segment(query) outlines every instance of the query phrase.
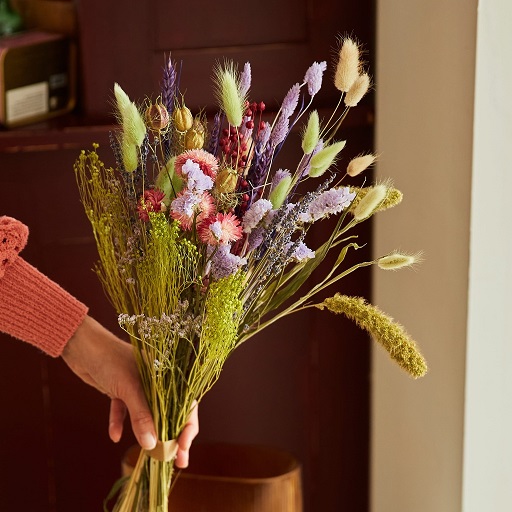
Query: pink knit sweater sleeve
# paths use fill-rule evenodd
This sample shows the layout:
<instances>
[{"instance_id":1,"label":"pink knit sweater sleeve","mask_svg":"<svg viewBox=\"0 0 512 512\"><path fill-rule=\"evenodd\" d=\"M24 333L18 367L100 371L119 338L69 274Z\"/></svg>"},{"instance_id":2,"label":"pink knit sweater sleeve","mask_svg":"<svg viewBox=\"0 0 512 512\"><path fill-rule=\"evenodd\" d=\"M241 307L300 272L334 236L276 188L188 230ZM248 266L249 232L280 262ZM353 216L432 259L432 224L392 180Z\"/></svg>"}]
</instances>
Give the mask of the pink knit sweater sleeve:
<instances>
[{"instance_id":1,"label":"pink knit sweater sleeve","mask_svg":"<svg viewBox=\"0 0 512 512\"><path fill-rule=\"evenodd\" d=\"M10 217L0 217L0 331L32 344L54 357L59 356L67 342L81 323L88 311L87 307L19 256L19 252L25 247L28 236L28 228L20 222Z\"/></svg>"}]
</instances>

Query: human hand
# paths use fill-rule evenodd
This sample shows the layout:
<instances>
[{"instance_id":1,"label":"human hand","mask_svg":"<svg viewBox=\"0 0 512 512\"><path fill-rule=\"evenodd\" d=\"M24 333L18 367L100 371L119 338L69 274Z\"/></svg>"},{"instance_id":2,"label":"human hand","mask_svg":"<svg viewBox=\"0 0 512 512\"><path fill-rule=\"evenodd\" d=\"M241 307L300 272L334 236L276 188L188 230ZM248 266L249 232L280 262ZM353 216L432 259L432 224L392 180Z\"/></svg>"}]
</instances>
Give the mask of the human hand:
<instances>
[{"instance_id":1,"label":"human hand","mask_svg":"<svg viewBox=\"0 0 512 512\"><path fill-rule=\"evenodd\" d=\"M91 317L87 315L75 333L67 343L62 353L62 357L71 370L85 382L111 398L109 421L109 434L112 441L118 442L122 436L124 419L128 410L134 434L143 449L152 449L156 443L156 435L151 413L146 401L139 376L136 362L131 345L123 341L116 336Z\"/></svg>"},{"instance_id":2,"label":"human hand","mask_svg":"<svg viewBox=\"0 0 512 512\"><path fill-rule=\"evenodd\" d=\"M151 413L144 394L132 346L120 339L91 317L87 315L75 333L68 342L63 350L62 357L71 370L84 381L110 397L111 401L109 420L109 434L112 441L118 442L122 436L124 419L128 410L133 431L138 442L143 449L150 450L156 445L156 433ZM198 419L197 406L195 406L185 427L177 440L179 447L175 464L182 469L188 465L189 451L192 442L198 432Z\"/></svg>"}]
</instances>

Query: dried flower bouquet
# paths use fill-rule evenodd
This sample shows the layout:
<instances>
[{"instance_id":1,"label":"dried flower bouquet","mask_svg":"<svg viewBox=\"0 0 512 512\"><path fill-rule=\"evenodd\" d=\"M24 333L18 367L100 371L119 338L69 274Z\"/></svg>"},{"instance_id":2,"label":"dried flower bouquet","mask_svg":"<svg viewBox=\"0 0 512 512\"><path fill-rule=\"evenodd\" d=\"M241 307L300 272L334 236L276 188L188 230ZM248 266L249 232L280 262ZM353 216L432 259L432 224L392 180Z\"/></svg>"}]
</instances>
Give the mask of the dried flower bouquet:
<instances>
[{"instance_id":1,"label":"dried flower bouquet","mask_svg":"<svg viewBox=\"0 0 512 512\"><path fill-rule=\"evenodd\" d=\"M343 314L368 331L411 376L418 377L426 373L426 363L403 328L363 299L339 294L315 304L314 296L361 267L375 264L384 269L397 269L415 264L419 256L394 252L370 261L345 265L346 254L358 248L353 228L377 212L399 204L402 194L387 182L361 188L341 183L359 174L375 162L373 153L354 157L340 174L337 163L346 141L335 140L338 129L351 108L355 107L370 88L370 78L363 68L358 44L348 37L340 40L333 82L340 93L339 102L329 119L322 122L311 104L321 85L327 62L313 63L301 82L291 86L274 118L268 123L262 115L266 105L249 100L251 69L248 62L240 73L230 61L214 69L214 90L220 107L209 129L204 114L192 114L181 95L176 64L170 59L164 71L161 97L136 106L117 83L114 88L119 129L110 137L117 169L105 168L95 149L82 153L74 166L84 208L92 225L100 256L96 271L136 351L141 377L159 436L158 452L142 452L132 475L123 486L114 511L167 511L176 440L196 402L214 385L229 354L248 339L283 316L313 307ZM300 137L302 156L293 170L274 168L273 160L297 123L304 125ZM320 247L309 248L307 234L312 225L329 216L337 216L335 227ZM324 276L310 286L310 278L331 250L339 255Z\"/></svg>"}]
</instances>

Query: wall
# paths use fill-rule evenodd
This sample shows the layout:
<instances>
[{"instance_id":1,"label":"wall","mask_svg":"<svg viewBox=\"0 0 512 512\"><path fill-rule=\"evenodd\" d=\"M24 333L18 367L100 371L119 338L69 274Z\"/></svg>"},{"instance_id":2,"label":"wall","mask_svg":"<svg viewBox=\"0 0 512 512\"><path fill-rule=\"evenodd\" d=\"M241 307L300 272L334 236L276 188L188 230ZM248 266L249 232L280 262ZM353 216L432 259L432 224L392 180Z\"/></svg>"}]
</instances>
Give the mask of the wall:
<instances>
[{"instance_id":1,"label":"wall","mask_svg":"<svg viewBox=\"0 0 512 512\"><path fill-rule=\"evenodd\" d=\"M376 87L377 101L376 148L381 154L378 170L379 177L391 177L405 196L401 206L376 217L374 250L378 256L397 248L413 251L424 249L425 261L417 271L404 270L399 273L375 272L374 302L401 322L418 342L430 366L429 374L421 380L413 381L395 367L381 350L374 350L373 361L371 508L372 512L453 512L461 509L467 302L468 276L475 43L477 0L381 0L377 5L377 66Z\"/></svg>"},{"instance_id":2,"label":"wall","mask_svg":"<svg viewBox=\"0 0 512 512\"><path fill-rule=\"evenodd\" d=\"M512 72L509 52L512 47L512 38L509 22L512 17L512 4L507 0L480 0L479 4L476 60L475 115L473 150L473 175L471 219L470 272L466 383L464 460L463 467L463 511L470 512L509 510L512 499L512 444L509 438L512 431L512 379L510 371L512 364L512 336L509 318L512 299L510 294L512 250L510 196L512 177L508 150L512 136L512 109L510 98L512 87Z\"/></svg>"}]
</instances>

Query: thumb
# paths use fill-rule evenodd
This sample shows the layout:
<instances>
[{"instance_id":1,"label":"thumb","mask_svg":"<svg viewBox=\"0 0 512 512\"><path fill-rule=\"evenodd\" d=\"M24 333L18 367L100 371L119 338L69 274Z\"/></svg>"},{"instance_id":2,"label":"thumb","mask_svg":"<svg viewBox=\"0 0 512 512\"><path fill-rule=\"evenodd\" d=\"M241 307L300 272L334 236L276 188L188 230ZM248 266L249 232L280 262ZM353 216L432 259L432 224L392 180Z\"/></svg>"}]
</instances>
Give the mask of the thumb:
<instances>
[{"instance_id":1,"label":"thumb","mask_svg":"<svg viewBox=\"0 0 512 512\"><path fill-rule=\"evenodd\" d=\"M120 397L127 407L133 432L140 446L146 450L151 450L156 446L157 438L152 415L142 390L139 386L137 389L127 393L125 397Z\"/></svg>"}]
</instances>

